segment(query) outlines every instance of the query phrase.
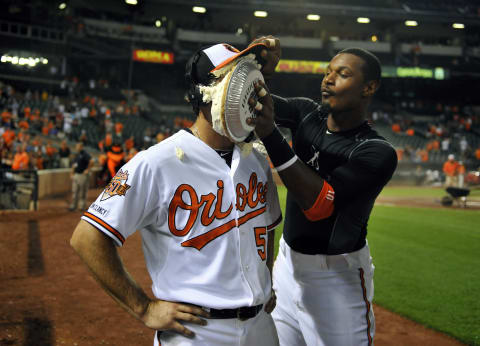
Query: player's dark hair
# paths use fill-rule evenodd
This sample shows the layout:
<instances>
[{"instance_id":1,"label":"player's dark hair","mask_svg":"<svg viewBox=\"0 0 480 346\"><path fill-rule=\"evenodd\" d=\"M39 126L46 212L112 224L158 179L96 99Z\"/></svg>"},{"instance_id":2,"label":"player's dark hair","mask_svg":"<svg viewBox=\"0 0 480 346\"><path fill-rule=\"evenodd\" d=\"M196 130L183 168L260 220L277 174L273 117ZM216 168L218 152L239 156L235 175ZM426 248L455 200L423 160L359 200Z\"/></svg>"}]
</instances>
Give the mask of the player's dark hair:
<instances>
[{"instance_id":1,"label":"player's dark hair","mask_svg":"<svg viewBox=\"0 0 480 346\"><path fill-rule=\"evenodd\" d=\"M381 65L380 61L377 56L370 52L364 49L360 48L348 48L339 52L338 54L344 54L342 53L350 54L354 55L360 58L365 62L362 69L364 76L366 82L374 80L375 81L380 81L381 77Z\"/></svg>"}]
</instances>

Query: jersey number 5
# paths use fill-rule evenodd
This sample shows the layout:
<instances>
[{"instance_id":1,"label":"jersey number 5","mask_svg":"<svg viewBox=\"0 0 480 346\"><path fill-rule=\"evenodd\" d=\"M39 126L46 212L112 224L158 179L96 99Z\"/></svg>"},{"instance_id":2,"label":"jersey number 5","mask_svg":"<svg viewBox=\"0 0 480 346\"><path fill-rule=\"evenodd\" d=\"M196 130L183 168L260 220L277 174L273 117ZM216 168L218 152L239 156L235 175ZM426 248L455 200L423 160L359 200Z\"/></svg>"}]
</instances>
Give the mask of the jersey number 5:
<instances>
[{"instance_id":1,"label":"jersey number 5","mask_svg":"<svg viewBox=\"0 0 480 346\"><path fill-rule=\"evenodd\" d=\"M261 259L264 260L266 259L266 232L267 228L265 227L255 227L254 229L255 235L255 239L257 247L257 251Z\"/></svg>"}]
</instances>

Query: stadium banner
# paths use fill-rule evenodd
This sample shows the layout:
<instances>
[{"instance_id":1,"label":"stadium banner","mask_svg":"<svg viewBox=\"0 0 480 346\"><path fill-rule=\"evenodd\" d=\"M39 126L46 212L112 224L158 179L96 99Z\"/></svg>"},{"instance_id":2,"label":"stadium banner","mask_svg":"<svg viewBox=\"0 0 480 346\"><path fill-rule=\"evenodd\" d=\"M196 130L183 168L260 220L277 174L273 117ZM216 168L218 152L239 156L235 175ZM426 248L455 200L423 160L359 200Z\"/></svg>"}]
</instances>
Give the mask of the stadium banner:
<instances>
[{"instance_id":1,"label":"stadium banner","mask_svg":"<svg viewBox=\"0 0 480 346\"><path fill-rule=\"evenodd\" d=\"M293 60L289 60L281 59L278 64L276 68L276 72L295 73L324 74L329 63L324 61L315 61Z\"/></svg>"},{"instance_id":2,"label":"stadium banner","mask_svg":"<svg viewBox=\"0 0 480 346\"><path fill-rule=\"evenodd\" d=\"M174 55L172 52L168 52L152 50L148 50L134 49L132 58L135 61L165 64L174 64Z\"/></svg>"},{"instance_id":3,"label":"stadium banner","mask_svg":"<svg viewBox=\"0 0 480 346\"><path fill-rule=\"evenodd\" d=\"M448 78L447 70L440 67L432 68L406 67L388 66L382 66L382 77L411 78L425 78L443 80ZM328 66L329 62L325 61L288 60L282 59L278 63L275 72L292 73L319 74L324 74Z\"/></svg>"}]
</instances>

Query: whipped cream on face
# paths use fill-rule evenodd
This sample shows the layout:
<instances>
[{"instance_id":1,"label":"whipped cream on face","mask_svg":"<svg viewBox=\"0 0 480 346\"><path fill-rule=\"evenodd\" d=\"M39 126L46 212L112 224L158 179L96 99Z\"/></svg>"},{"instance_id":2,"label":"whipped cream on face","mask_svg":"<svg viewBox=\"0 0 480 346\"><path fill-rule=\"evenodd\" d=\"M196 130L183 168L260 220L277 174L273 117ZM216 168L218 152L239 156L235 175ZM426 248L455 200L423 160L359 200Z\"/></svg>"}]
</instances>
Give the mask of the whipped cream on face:
<instances>
[{"instance_id":1,"label":"whipped cream on face","mask_svg":"<svg viewBox=\"0 0 480 346\"><path fill-rule=\"evenodd\" d=\"M212 103L211 112L213 129L222 136L227 136L227 130L224 128L221 116L222 116L222 108L224 91L228 86L229 78L224 78L228 73L232 73L236 65L240 62L246 60L251 61L255 61L255 54L249 54L245 56L237 59L212 73L216 78L209 86L200 85L199 89L202 95L202 99L204 103ZM257 63L260 70L261 65Z\"/></svg>"}]
</instances>

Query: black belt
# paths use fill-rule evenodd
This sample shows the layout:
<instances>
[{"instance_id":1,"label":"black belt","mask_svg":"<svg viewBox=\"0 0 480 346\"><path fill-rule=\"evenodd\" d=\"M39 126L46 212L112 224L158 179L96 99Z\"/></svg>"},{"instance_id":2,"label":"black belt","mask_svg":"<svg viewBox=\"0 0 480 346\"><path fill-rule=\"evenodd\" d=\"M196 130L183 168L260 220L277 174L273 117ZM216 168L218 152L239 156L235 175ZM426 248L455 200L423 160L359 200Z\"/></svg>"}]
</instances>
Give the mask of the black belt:
<instances>
[{"instance_id":1,"label":"black belt","mask_svg":"<svg viewBox=\"0 0 480 346\"><path fill-rule=\"evenodd\" d=\"M247 307L243 307L232 309L213 309L203 308L210 314L210 318L215 319L224 319L237 318L243 321L255 317L261 310L264 304L259 304L261 305Z\"/></svg>"}]
</instances>

